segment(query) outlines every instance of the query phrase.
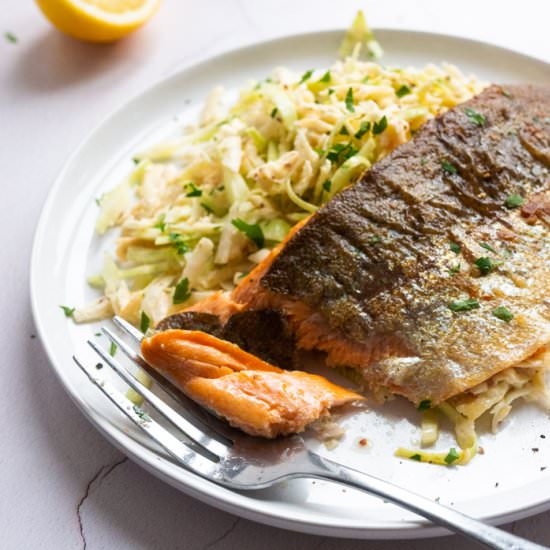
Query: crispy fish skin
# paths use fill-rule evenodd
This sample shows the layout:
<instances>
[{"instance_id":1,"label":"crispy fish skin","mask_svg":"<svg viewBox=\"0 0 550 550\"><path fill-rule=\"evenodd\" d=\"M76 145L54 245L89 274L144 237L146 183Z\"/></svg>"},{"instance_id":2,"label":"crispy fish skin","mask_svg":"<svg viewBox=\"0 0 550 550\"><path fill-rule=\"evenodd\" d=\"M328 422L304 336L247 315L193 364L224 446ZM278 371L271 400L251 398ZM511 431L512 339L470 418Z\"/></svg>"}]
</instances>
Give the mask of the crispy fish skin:
<instances>
[{"instance_id":1,"label":"crispy fish skin","mask_svg":"<svg viewBox=\"0 0 550 550\"><path fill-rule=\"evenodd\" d=\"M157 325L156 330L164 331L170 329L177 329L202 331L237 345L242 349L270 363L286 369L293 368L295 361L295 345L294 338L282 313L273 310L264 309L260 310L245 310L232 314L223 325L220 317L209 312L195 311L189 310L175 314L164 319Z\"/></svg>"},{"instance_id":2,"label":"crispy fish skin","mask_svg":"<svg viewBox=\"0 0 550 550\"><path fill-rule=\"evenodd\" d=\"M349 402L364 399L360 395L334 384L319 376L299 371L284 371L244 351L236 345L200 331L169 329L142 340L142 348L144 359L156 369L168 375L189 397L228 420L233 425L252 435L270 438L303 431L307 425L327 413L331 409Z\"/></svg>"},{"instance_id":3,"label":"crispy fish skin","mask_svg":"<svg viewBox=\"0 0 550 550\"><path fill-rule=\"evenodd\" d=\"M417 403L428 398L435 404L474 386L502 370L524 360L550 341L550 89L527 85L501 87L493 85L468 102L427 123L409 143L403 145L373 167L354 186L342 192L319 211L240 284L232 297L246 308L284 310L300 348L325 350L329 364L351 366L361 370L367 383L374 388L383 386ZM518 194L526 200L522 208L506 208L507 197ZM514 319L506 321L494 313L500 307L512 313ZM469 298L472 310L454 311L460 303ZM481 257L490 270L483 274L476 263ZM451 242L460 245L459 255L450 249Z\"/></svg>"}]
</instances>

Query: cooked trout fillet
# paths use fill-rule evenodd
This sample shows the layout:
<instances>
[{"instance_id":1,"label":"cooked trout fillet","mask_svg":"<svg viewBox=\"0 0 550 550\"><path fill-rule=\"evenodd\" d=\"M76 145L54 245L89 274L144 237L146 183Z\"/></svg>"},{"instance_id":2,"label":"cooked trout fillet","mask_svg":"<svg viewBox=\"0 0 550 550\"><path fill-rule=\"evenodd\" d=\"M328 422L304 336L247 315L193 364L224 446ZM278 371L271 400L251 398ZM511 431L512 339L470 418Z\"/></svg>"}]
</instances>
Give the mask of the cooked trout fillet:
<instances>
[{"instance_id":1,"label":"cooked trout fillet","mask_svg":"<svg viewBox=\"0 0 550 550\"><path fill-rule=\"evenodd\" d=\"M298 347L325 350L330 364L359 368L371 387L383 386L416 402L429 398L436 404L473 386L528 357L550 341L550 90L531 86L491 87L475 98L427 124L414 138L371 168L357 184L343 192L312 217L267 264L249 276L235 292L234 299L250 308L272 308L284 310L296 335Z\"/></svg>"},{"instance_id":2,"label":"cooked trout fillet","mask_svg":"<svg viewBox=\"0 0 550 550\"><path fill-rule=\"evenodd\" d=\"M233 425L249 434L269 438L303 431L306 426L335 407L363 398L355 393L331 383L322 377L299 371L284 371L244 351L237 346L200 331L166 330L143 340L142 351L145 360L155 368L169 377L192 399L226 419Z\"/></svg>"},{"instance_id":3,"label":"cooked trout fillet","mask_svg":"<svg viewBox=\"0 0 550 550\"><path fill-rule=\"evenodd\" d=\"M281 312L298 348L326 352L328 365L358 368L370 388L386 388L417 403L427 398L436 404L477 385L501 371L522 362L550 342L550 89L528 85L502 86L493 85L468 102L427 123L409 143L402 145L374 166L356 184L342 192L292 232L288 239L242 281L231 295L193 306L194 315L211 313L223 317L222 326L233 314L264 310Z\"/></svg>"}]
</instances>

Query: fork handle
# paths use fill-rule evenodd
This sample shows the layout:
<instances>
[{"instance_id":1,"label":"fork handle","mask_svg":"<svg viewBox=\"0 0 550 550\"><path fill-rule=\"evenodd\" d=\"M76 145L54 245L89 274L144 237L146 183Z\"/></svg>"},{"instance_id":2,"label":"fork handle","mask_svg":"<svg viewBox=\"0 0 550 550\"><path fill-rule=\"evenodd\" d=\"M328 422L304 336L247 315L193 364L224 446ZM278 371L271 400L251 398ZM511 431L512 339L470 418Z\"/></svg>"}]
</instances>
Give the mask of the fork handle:
<instances>
[{"instance_id":1,"label":"fork handle","mask_svg":"<svg viewBox=\"0 0 550 550\"><path fill-rule=\"evenodd\" d=\"M388 482L318 456L322 472L319 477L342 483L367 492L372 495L378 496L399 506L415 513L454 532L468 537L489 548L500 550L542 550L547 547L536 544L465 515L455 510Z\"/></svg>"}]
</instances>

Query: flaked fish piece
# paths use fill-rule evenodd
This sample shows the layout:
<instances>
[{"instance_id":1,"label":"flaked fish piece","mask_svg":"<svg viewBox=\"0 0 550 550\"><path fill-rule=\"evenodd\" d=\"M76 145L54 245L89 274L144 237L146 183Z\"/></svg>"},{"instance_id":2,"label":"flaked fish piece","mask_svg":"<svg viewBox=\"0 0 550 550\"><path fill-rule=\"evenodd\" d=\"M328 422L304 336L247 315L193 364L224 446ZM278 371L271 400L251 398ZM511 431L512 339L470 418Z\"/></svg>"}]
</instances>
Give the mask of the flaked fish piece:
<instances>
[{"instance_id":1,"label":"flaked fish piece","mask_svg":"<svg viewBox=\"0 0 550 550\"><path fill-rule=\"evenodd\" d=\"M169 329L144 339L142 343L142 353L148 363L174 381L189 397L228 420L230 424L252 435L269 438L303 431L307 425L325 415L333 408L363 398L358 394L329 382L323 377L299 371L284 371L244 351L236 345L200 331Z\"/></svg>"},{"instance_id":2,"label":"flaked fish piece","mask_svg":"<svg viewBox=\"0 0 550 550\"><path fill-rule=\"evenodd\" d=\"M230 319L231 311L279 311L293 334L297 348L326 352L328 365L354 367L373 389L386 388L417 403L428 398L434 405L477 385L501 371L525 360L550 343L550 89L532 85L492 86L464 104L427 123L410 142L399 147L292 232L288 239L241 282L222 309ZM194 305L196 312L214 312L210 303Z\"/></svg>"}]
</instances>

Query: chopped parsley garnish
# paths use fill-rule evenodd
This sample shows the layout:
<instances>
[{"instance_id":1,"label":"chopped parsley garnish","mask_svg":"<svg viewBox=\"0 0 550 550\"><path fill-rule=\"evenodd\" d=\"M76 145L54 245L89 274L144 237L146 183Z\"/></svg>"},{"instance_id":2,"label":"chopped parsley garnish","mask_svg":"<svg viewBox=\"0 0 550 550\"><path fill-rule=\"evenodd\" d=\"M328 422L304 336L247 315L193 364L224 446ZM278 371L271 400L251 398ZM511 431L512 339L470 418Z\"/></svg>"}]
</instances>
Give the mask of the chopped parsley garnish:
<instances>
[{"instance_id":1,"label":"chopped parsley garnish","mask_svg":"<svg viewBox=\"0 0 550 550\"><path fill-rule=\"evenodd\" d=\"M428 163L428 159L424 158L423 157L420 161L421 166L423 166L427 164Z\"/></svg>"},{"instance_id":2,"label":"chopped parsley garnish","mask_svg":"<svg viewBox=\"0 0 550 550\"><path fill-rule=\"evenodd\" d=\"M158 229L159 229L163 234L166 228L165 219L165 215L164 213L160 215L159 220L155 225L154 227Z\"/></svg>"},{"instance_id":3,"label":"chopped parsley garnish","mask_svg":"<svg viewBox=\"0 0 550 550\"><path fill-rule=\"evenodd\" d=\"M376 135L380 134L386 130L387 126L387 119L385 115L377 122L374 122L372 129L373 134Z\"/></svg>"},{"instance_id":4,"label":"chopped parsley garnish","mask_svg":"<svg viewBox=\"0 0 550 550\"><path fill-rule=\"evenodd\" d=\"M97 206L101 206L101 201L102 197L96 197L95 200L95 202Z\"/></svg>"},{"instance_id":5,"label":"chopped parsley garnish","mask_svg":"<svg viewBox=\"0 0 550 550\"><path fill-rule=\"evenodd\" d=\"M340 130L339 134L342 135L349 135L349 132L346 126L344 124Z\"/></svg>"},{"instance_id":6,"label":"chopped parsley garnish","mask_svg":"<svg viewBox=\"0 0 550 550\"><path fill-rule=\"evenodd\" d=\"M133 158L132 159L133 163L137 165L138 163L139 165L140 159L136 157L135 157Z\"/></svg>"},{"instance_id":7,"label":"chopped parsley garnish","mask_svg":"<svg viewBox=\"0 0 550 550\"><path fill-rule=\"evenodd\" d=\"M406 85L404 84L395 92L397 97L400 98L411 93L411 89Z\"/></svg>"},{"instance_id":8,"label":"chopped parsley garnish","mask_svg":"<svg viewBox=\"0 0 550 550\"><path fill-rule=\"evenodd\" d=\"M417 408L420 411L425 411L431 408L432 405L431 400L422 400L419 404Z\"/></svg>"},{"instance_id":9,"label":"chopped parsley garnish","mask_svg":"<svg viewBox=\"0 0 550 550\"><path fill-rule=\"evenodd\" d=\"M481 245L480 246L485 249L495 254L498 254L496 250L487 243L483 242L479 244Z\"/></svg>"},{"instance_id":10,"label":"chopped parsley garnish","mask_svg":"<svg viewBox=\"0 0 550 550\"><path fill-rule=\"evenodd\" d=\"M421 461L421 455L419 454L414 454L409 457L412 460Z\"/></svg>"},{"instance_id":11,"label":"chopped parsley garnish","mask_svg":"<svg viewBox=\"0 0 550 550\"><path fill-rule=\"evenodd\" d=\"M276 117L278 112L278 108L276 107L274 107L270 114L271 118L275 118Z\"/></svg>"},{"instance_id":12,"label":"chopped parsley garnish","mask_svg":"<svg viewBox=\"0 0 550 550\"><path fill-rule=\"evenodd\" d=\"M182 240L181 234L177 233L170 233L169 238L176 250L179 255L183 255L189 250L189 246Z\"/></svg>"},{"instance_id":13,"label":"chopped parsley garnish","mask_svg":"<svg viewBox=\"0 0 550 550\"><path fill-rule=\"evenodd\" d=\"M4 36L7 41L15 44L16 43L18 42L16 35L9 31L4 33Z\"/></svg>"},{"instance_id":14,"label":"chopped parsley garnish","mask_svg":"<svg viewBox=\"0 0 550 550\"><path fill-rule=\"evenodd\" d=\"M450 242L449 246L451 251L458 255L459 254L461 253L461 246L458 244L454 242Z\"/></svg>"},{"instance_id":15,"label":"chopped parsley garnish","mask_svg":"<svg viewBox=\"0 0 550 550\"><path fill-rule=\"evenodd\" d=\"M366 83L368 82L370 77L368 76L370 75L368 75L364 77L362 81L362 83Z\"/></svg>"},{"instance_id":16,"label":"chopped parsley garnish","mask_svg":"<svg viewBox=\"0 0 550 550\"><path fill-rule=\"evenodd\" d=\"M486 122L486 118L483 115L472 109L468 107L464 109L464 112L471 122L478 126L484 126Z\"/></svg>"},{"instance_id":17,"label":"chopped parsley garnish","mask_svg":"<svg viewBox=\"0 0 550 550\"><path fill-rule=\"evenodd\" d=\"M231 221L233 226L237 228L240 232L244 233L247 237L255 243L258 248L263 248L264 244L264 235L262 230L259 224L249 224L241 219L237 218Z\"/></svg>"},{"instance_id":18,"label":"chopped parsley garnish","mask_svg":"<svg viewBox=\"0 0 550 550\"><path fill-rule=\"evenodd\" d=\"M353 95L353 89L350 87L347 92L345 99L345 101L346 109L350 112L355 112L354 102Z\"/></svg>"},{"instance_id":19,"label":"chopped parsley garnish","mask_svg":"<svg viewBox=\"0 0 550 550\"><path fill-rule=\"evenodd\" d=\"M331 80L331 74L329 70L326 71L326 72L319 81L320 82L325 83L329 83Z\"/></svg>"},{"instance_id":20,"label":"chopped parsley garnish","mask_svg":"<svg viewBox=\"0 0 550 550\"><path fill-rule=\"evenodd\" d=\"M151 421L151 419L149 415L144 411L140 408L134 404L133 409L136 415L141 419L145 421Z\"/></svg>"},{"instance_id":21,"label":"chopped parsley garnish","mask_svg":"<svg viewBox=\"0 0 550 550\"><path fill-rule=\"evenodd\" d=\"M187 277L183 277L177 284L174 290L173 299L173 304L181 304L185 302L190 298L191 294L189 287L189 282Z\"/></svg>"},{"instance_id":22,"label":"chopped parsley garnish","mask_svg":"<svg viewBox=\"0 0 550 550\"><path fill-rule=\"evenodd\" d=\"M454 312L462 312L469 311L475 309L479 309L480 305L478 301L474 299L466 299L452 302L448 304L449 309Z\"/></svg>"},{"instance_id":23,"label":"chopped parsley garnish","mask_svg":"<svg viewBox=\"0 0 550 550\"><path fill-rule=\"evenodd\" d=\"M504 89L501 90L501 91L504 96L510 99L513 98L513 95L508 91Z\"/></svg>"},{"instance_id":24,"label":"chopped parsley garnish","mask_svg":"<svg viewBox=\"0 0 550 550\"><path fill-rule=\"evenodd\" d=\"M488 257L481 257L477 259L474 262L477 267L482 275L486 275L491 272L494 268L498 266L498 263L493 261Z\"/></svg>"},{"instance_id":25,"label":"chopped parsley garnish","mask_svg":"<svg viewBox=\"0 0 550 550\"><path fill-rule=\"evenodd\" d=\"M354 137L357 139L361 139L370 129L371 125L370 121L362 121L358 130L355 134Z\"/></svg>"},{"instance_id":26,"label":"chopped parsley garnish","mask_svg":"<svg viewBox=\"0 0 550 550\"><path fill-rule=\"evenodd\" d=\"M378 235L374 235L369 238L369 244L377 244L381 242L382 240L382 238Z\"/></svg>"},{"instance_id":27,"label":"chopped parsley garnish","mask_svg":"<svg viewBox=\"0 0 550 550\"><path fill-rule=\"evenodd\" d=\"M353 147L351 143L345 144L336 144L331 148L327 154L327 158L332 162L337 163L343 162L356 154L359 151Z\"/></svg>"},{"instance_id":28,"label":"chopped parsley garnish","mask_svg":"<svg viewBox=\"0 0 550 550\"><path fill-rule=\"evenodd\" d=\"M512 194L507 197L504 203L505 206L509 209L511 209L519 207L523 205L524 203L524 199L521 195L517 194Z\"/></svg>"},{"instance_id":29,"label":"chopped parsley garnish","mask_svg":"<svg viewBox=\"0 0 550 550\"><path fill-rule=\"evenodd\" d=\"M328 93L330 95L334 94L335 90L333 88L329 88Z\"/></svg>"},{"instance_id":30,"label":"chopped parsley garnish","mask_svg":"<svg viewBox=\"0 0 550 550\"><path fill-rule=\"evenodd\" d=\"M441 161L441 165L444 171L448 174L457 174L458 172L457 168L451 163L447 160L446 159L442 159Z\"/></svg>"},{"instance_id":31,"label":"chopped parsley garnish","mask_svg":"<svg viewBox=\"0 0 550 550\"><path fill-rule=\"evenodd\" d=\"M492 314L499 319L507 323L511 321L512 320L514 316L507 308L503 306L500 306L493 310Z\"/></svg>"},{"instance_id":32,"label":"chopped parsley garnish","mask_svg":"<svg viewBox=\"0 0 550 550\"><path fill-rule=\"evenodd\" d=\"M147 331L150 325L150 319L144 311L141 312L140 323L140 330L144 335Z\"/></svg>"},{"instance_id":33,"label":"chopped parsley garnish","mask_svg":"<svg viewBox=\"0 0 550 550\"><path fill-rule=\"evenodd\" d=\"M456 265L450 267L449 270L449 274L452 276L460 272L461 268L461 263L457 263Z\"/></svg>"},{"instance_id":34,"label":"chopped parsley garnish","mask_svg":"<svg viewBox=\"0 0 550 550\"><path fill-rule=\"evenodd\" d=\"M114 357L116 353L118 348L115 342L111 342L109 350L109 354L113 357Z\"/></svg>"},{"instance_id":35,"label":"chopped parsley garnish","mask_svg":"<svg viewBox=\"0 0 550 550\"><path fill-rule=\"evenodd\" d=\"M327 192L329 192L331 191L331 187L332 183L331 180L328 179L324 181L322 185L323 189Z\"/></svg>"},{"instance_id":36,"label":"chopped parsley garnish","mask_svg":"<svg viewBox=\"0 0 550 550\"><path fill-rule=\"evenodd\" d=\"M76 308L73 307L73 308L66 306L62 305L58 306L62 309L66 317L73 317L73 315L75 311Z\"/></svg>"},{"instance_id":37,"label":"chopped parsley garnish","mask_svg":"<svg viewBox=\"0 0 550 550\"><path fill-rule=\"evenodd\" d=\"M213 209L207 204L203 202L200 203L200 204L203 209L209 214L211 214L213 213Z\"/></svg>"},{"instance_id":38,"label":"chopped parsley garnish","mask_svg":"<svg viewBox=\"0 0 550 550\"><path fill-rule=\"evenodd\" d=\"M202 190L196 187L196 186L193 182L189 182L184 185L187 192L186 195L188 197L198 197L202 196Z\"/></svg>"},{"instance_id":39,"label":"chopped parsley garnish","mask_svg":"<svg viewBox=\"0 0 550 550\"><path fill-rule=\"evenodd\" d=\"M313 73L313 70L307 70L302 76L299 82L299 84L301 84L309 80Z\"/></svg>"},{"instance_id":40,"label":"chopped parsley garnish","mask_svg":"<svg viewBox=\"0 0 550 550\"><path fill-rule=\"evenodd\" d=\"M447 455L444 460L449 466L461 457L454 447L449 450L449 451Z\"/></svg>"}]
</instances>

